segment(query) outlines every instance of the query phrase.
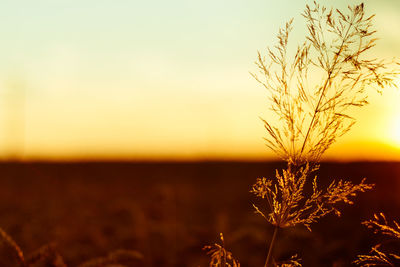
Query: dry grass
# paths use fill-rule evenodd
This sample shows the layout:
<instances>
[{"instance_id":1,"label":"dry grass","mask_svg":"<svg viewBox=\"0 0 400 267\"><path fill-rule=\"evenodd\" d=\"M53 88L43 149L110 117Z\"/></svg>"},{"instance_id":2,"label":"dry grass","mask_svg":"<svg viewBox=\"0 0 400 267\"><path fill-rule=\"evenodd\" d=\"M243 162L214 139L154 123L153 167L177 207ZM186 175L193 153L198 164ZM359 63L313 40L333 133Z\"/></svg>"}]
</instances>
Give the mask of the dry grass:
<instances>
[{"instance_id":1,"label":"dry grass","mask_svg":"<svg viewBox=\"0 0 400 267\"><path fill-rule=\"evenodd\" d=\"M256 212L262 215L268 222L276 227L281 228L291 227L299 225L305 225L311 232L311 224L316 222L321 218L332 212L333 212L339 217L341 213L334 205L341 202L353 205L353 201L349 198L361 192L372 189L373 185L365 183L365 179L359 184L354 185L350 182L340 180L339 182L333 181L324 191L319 189L317 185L317 177L315 176L312 183L312 194L305 198L303 190L306 182L311 172L316 170L310 170L308 165L300 168L299 172L302 176L297 176L289 170L283 170L282 175L276 170L276 181L267 178L257 179L257 181L253 186L251 192L262 199L266 199L270 211L267 215L254 205Z\"/></svg>"},{"instance_id":2,"label":"dry grass","mask_svg":"<svg viewBox=\"0 0 400 267\"><path fill-rule=\"evenodd\" d=\"M216 243L213 245L206 246L202 249L206 250L208 255L210 255L211 260L209 266L212 267L240 267L240 263L236 260L233 257L232 253L226 250L225 247L223 235L221 232L220 235L221 244Z\"/></svg>"},{"instance_id":3,"label":"dry grass","mask_svg":"<svg viewBox=\"0 0 400 267\"><path fill-rule=\"evenodd\" d=\"M392 252L388 251L383 251L382 248L385 244L381 243L372 247L369 254L365 255L358 255L354 263L359 266L363 266L367 267L372 266L398 266L400 263L400 251L396 251ZM378 214L380 215L375 214L373 219L363 222L364 225L373 230L374 234L379 234L393 239L389 241L391 241L400 244L400 224L395 221L392 222L393 226L389 225L388 221L383 213Z\"/></svg>"},{"instance_id":4,"label":"dry grass","mask_svg":"<svg viewBox=\"0 0 400 267\"><path fill-rule=\"evenodd\" d=\"M2 259L2 264L9 266L34 267L66 267L63 259L56 249L55 245L51 244L44 246L40 248L29 256L26 259L21 249L17 244L4 230L0 228L0 237L2 242L6 245L8 249L6 253L13 256L6 259Z\"/></svg>"},{"instance_id":5,"label":"dry grass","mask_svg":"<svg viewBox=\"0 0 400 267\"><path fill-rule=\"evenodd\" d=\"M292 29L292 19L277 33L278 43L273 49L268 49L265 57L260 51L256 62L259 72L253 76L269 93L270 109L275 116L276 123L263 120L268 135L265 139L268 146L288 164L281 172L277 170L274 178L259 178L253 186L251 192L266 201L267 212L254 205L256 212L265 218L274 228L264 267L278 265L273 258L273 249L279 229L301 225L311 230L311 225L332 212L339 216L338 203L354 204L351 198L362 192L372 189L374 185L365 183L365 178L358 184L341 180L333 180L327 188L321 190L317 184L317 173L322 155L341 136L348 132L355 123L352 113L355 109L368 104L367 98L371 88L375 88L379 92L388 86L395 86L393 79L398 75L398 71L388 69L393 63L371 58L369 52L376 44L375 32L372 28L374 15L366 16L363 4L348 7L346 11L328 9L315 2L311 8L308 4L303 14L307 26L308 32L303 43L298 46L294 56L290 58L289 43L289 35ZM298 260L284 266L301 266ZM312 190L309 194L305 189L310 182Z\"/></svg>"},{"instance_id":6,"label":"dry grass","mask_svg":"<svg viewBox=\"0 0 400 267\"><path fill-rule=\"evenodd\" d=\"M256 203L261 208L264 202L245 190L257 176L264 174L274 174L275 170L285 166L281 163L244 163L238 162L220 163L139 164L129 163L120 164L110 163L88 164L0 164L1 177L0 182L0 223L4 230L12 237L28 258L36 249L49 242L56 242L58 250L68 267L78 266L87 260L107 255L111 252L120 249L135 250L144 254L143 262L134 266L163 266L167 267L194 266L208 266L207 258L201 248L215 238L215 233L224 232L225 246L243 266L263 266L265 240L269 240L272 230L261 216L255 216L250 203ZM400 199L393 188L398 188L400 180L400 165L396 163L323 163L318 173L321 188L326 188L330 183L323 178L346 176L355 183L361 177L367 176L369 182L376 183L376 189L359 197L355 202L355 207L344 205L340 208L343 217L339 220L330 216L313 225L311 233L304 227L291 227L280 230L274 249L274 258L280 262L297 253L302 259L301 264L308 267L327 266L347 266L359 254L367 254L370 246L378 242L359 223L360 218L369 218L372 211L381 210L395 218L400 218L398 207ZM9 247L4 244L0 247L0 266L18 266L14 264L5 264L8 258L16 259Z\"/></svg>"},{"instance_id":7,"label":"dry grass","mask_svg":"<svg viewBox=\"0 0 400 267\"><path fill-rule=\"evenodd\" d=\"M345 13L339 10L328 10L314 2L313 8L307 6L303 14L307 24L308 34L303 44L298 47L294 57L290 59L288 50L289 36L292 26L292 20L278 33L278 43L272 50L268 49L266 57L259 51L256 63L260 72L252 76L270 92L270 109L275 115L278 122L275 126L270 121L263 120L269 136L266 139L267 145L289 164L297 166L309 162L318 162L326 150L341 136L350 130L356 120L350 115L354 108L362 107L367 104L368 89L372 86L380 90L388 86L394 86L393 79L398 72L389 70L386 62L368 57L369 50L375 46L376 39L372 37L375 32L371 29L373 16L366 17L363 4L352 7Z\"/></svg>"},{"instance_id":8,"label":"dry grass","mask_svg":"<svg viewBox=\"0 0 400 267\"><path fill-rule=\"evenodd\" d=\"M332 212L339 216L341 212L334 206L340 202L352 204L350 197L354 197L357 193L372 189L373 185L365 183L364 178L359 185L341 180L332 182L324 191L317 187L317 177L318 163L326 150L341 136L349 131L356 121L351 115L351 110L367 105L368 87L375 86L382 89L387 86L392 86L396 72L387 70L386 63L375 59L369 59L366 52L373 48L376 40L373 36L372 23L373 15L366 17L363 5L349 6L347 12L325 8L314 2L313 8L307 5L303 14L309 31L303 44L298 47L294 57L290 59L288 55L288 42L293 19L278 33L278 42L274 50L268 49L268 61L259 51L257 65L262 78L255 74L252 76L270 92L271 111L278 117L278 126L263 120L269 136L266 140L269 147L287 162L287 168L280 173L276 171L276 177L258 179L251 191L262 199L266 199L269 210L267 214L255 206L256 211L275 227L265 265L269 266L272 250L278 229L302 224L310 230L311 224ZM304 188L310 179L312 183L312 192L306 196ZM314 81L309 77L319 77Z\"/></svg>"},{"instance_id":9,"label":"dry grass","mask_svg":"<svg viewBox=\"0 0 400 267\"><path fill-rule=\"evenodd\" d=\"M25 259L22 251L18 245L16 243L4 230L0 228L0 236L1 240L7 247L12 252L8 255L12 255L16 260L17 264L21 266L25 266Z\"/></svg>"},{"instance_id":10,"label":"dry grass","mask_svg":"<svg viewBox=\"0 0 400 267\"><path fill-rule=\"evenodd\" d=\"M25 258L21 249L17 244L4 230L0 228L0 239L8 248L8 255L12 255L11 259L6 259L6 261L1 263L7 266L34 267L67 267L62 256L60 254L54 244L45 245L32 253L29 257ZM109 253L107 257L102 257L89 260L79 265L79 267L116 267L139 266L143 260L143 256L139 253L135 251L125 250L119 250Z\"/></svg>"},{"instance_id":11,"label":"dry grass","mask_svg":"<svg viewBox=\"0 0 400 267\"><path fill-rule=\"evenodd\" d=\"M296 254L285 261L276 260L273 256L279 229L301 226L311 231L311 226L325 216L332 213L340 216L339 203L353 204L353 198L359 193L372 189L373 185L366 183L364 178L359 184L341 180L333 180L323 189L318 183L319 162L327 149L341 136L349 131L355 122L352 113L355 109L366 105L370 87L379 91L393 84L393 78L399 73L387 67L391 64L378 60L369 58L368 52L375 44L373 25L373 16L366 16L363 4L350 7L345 11L322 8L316 2L312 7L307 6L303 14L307 24L308 34L291 58L288 50L289 36L294 21L289 22L278 32L278 43L274 49L269 49L265 55L258 53L257 65L260 73L252 75L269 91L271 109L279 123L263 120L268 135L266 139L267 145L287 163L286 168L276 171L275 177L259 178L250 190L264 202L263 206L254 206L256 210L274 229L264 266L301 266L302 260ZM19 266L28 267L41 266L66 267L64 260L53 244L45 246L26 257L15 241L4 231L0 228L0 237L7 258L3 266ZM139 252L128 250L118 250L103 257L92 259L81 264L80 267L103 266L134 266L142 263L143 257ZM400 258L398 254L382 250L383 243L372 247L370 255L360 255L355 263L362 266L373 266L382 265L395 266ZM221 243L204 247L211 259L209 267L240 267L239 261L234 258L232 253L225 248L224 239L221 233ZM400 239L400 229L398 222L393 222L394 226L389 226L384 215L363 223L376 232L396 239ZM167 221L177 212L172 205L167 210L156 206L151 214L157 222L158 216ZM172 239L171 227L177 227L171 218L171 223L166 226L157 225L157 231ZM166 191L165 198L170 197ZM146 229L150 232L155 229Z\"/></svg>"}]
</instances>

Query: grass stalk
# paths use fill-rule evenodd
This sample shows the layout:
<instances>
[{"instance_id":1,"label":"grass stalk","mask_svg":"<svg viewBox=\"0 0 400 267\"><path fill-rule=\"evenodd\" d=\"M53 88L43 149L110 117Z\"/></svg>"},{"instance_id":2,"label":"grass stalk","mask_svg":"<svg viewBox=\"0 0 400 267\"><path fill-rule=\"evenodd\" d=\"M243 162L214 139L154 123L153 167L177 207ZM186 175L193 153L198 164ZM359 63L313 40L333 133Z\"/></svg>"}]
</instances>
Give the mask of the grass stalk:
<instances>
[{"instance_id":1,"label":"grass stalk","mask_svg":"<svg viewBox=\"0 0 400 267\"><path fill-rule=\"evenodd\" d=\"M272 250L275 242L278 230L278 226L275 226L273 234L269 247L267 256L264 267L268 267L269 262L272 254Z\"/></svg>"},{"instance_id":2,"label":"grass stalk","mask_svg":"<svg viewBox=\"0 0 400 267\"><path fill-rule=\"evenodd\" d=\"M307 141L309 137L310 131L316 118L316 116L319 111L321 103L326 91L328 86L332 81L331 77L332 77L333 70L334 70L338 61L339 56L348 37L350 30L353 25L354 21L354 18L349 25L346 32L345 37L342 41L340 47L336 53L335 54L334 61L332 65L329 69L328 71L328 75L327 79L326 79L317 104L314 111L312 118L302 145L300 152L300 158L302 154L306 145Z\"/></svg>"}]
</instances>

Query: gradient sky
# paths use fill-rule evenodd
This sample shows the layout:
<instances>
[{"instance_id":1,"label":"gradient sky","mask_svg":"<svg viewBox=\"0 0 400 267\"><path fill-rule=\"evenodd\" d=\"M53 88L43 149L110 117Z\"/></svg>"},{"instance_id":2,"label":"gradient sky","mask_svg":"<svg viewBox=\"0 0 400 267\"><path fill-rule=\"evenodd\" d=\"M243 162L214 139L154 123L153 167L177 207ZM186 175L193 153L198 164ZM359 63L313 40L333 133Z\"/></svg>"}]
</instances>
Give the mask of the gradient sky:
<instances>
[{"instance_id":1,"label":"gradient sky","mask_svg":"<svg viewBox=\"0 0 400 267\"><path fill-rule=\"evenodd\" d=\"M280 0L208 0L198 1L176 0L165 1L107 0L3 0L1 4L0 43L0 158L21 157L28 159L77 159L100 158L153 159L262 159L274 157L262 140L266 133L258 116L268 117L267 92L249 76L249 71L255 71L256 52L274 44L277 31L291 17L295 17L293 43L304 34L303 21L300 15L307 1ZM400 90L387 89L382 96L372 93L370 99L371 105L354 115L359 120L355 127L328 152L327 158L345 160L361 159L400 160ZM400 58L400 0L381 0L366 2L367 13L376 13L375 26L380 39L374 53L379 57ZM343 7L349 0L334 1L337 7ZM334 2L326 0L319 3L329 5Z\"/></svg>"}]
</instances>

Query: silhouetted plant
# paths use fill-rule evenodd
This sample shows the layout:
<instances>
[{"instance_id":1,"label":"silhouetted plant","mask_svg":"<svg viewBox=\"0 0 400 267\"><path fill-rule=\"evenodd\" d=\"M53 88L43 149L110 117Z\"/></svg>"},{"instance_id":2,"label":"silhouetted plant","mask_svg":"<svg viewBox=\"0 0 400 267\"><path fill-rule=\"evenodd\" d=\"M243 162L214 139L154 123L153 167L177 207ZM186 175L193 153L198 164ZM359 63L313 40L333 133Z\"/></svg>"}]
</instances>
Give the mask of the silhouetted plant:
<instances>
[{"instance_id":1,"label":"silhouetted plant","mask_svg":"<svg viewBox=\"0 0 400 267\"><path fill-rule=\"evenodd\" d=\"M347 13L337 10L327 9L314 2L313 8L307 5L303 15L307 23L308 33L303 44L298 47L294 57L290 58L288 52L289 34L292 28L292 19L278 34L278 43L273 50L268 49L266 58L259 51L256 63L260 74L253 74L254 78L266 88L270 94L270 108L277 118L277 124L263 120L268 135L266 139L267 145L287 163L287 168L280 172L277 169L275 177L258 179L251 191L257 196L267 200L268 211L264 212L255 206L256 211L275 227L264 266L269 265L278 228L282 228L303 225L311 230L310 225L322 217L332 212L340 217L340 211L334 205L340 202L354 204L349 198L370 189L374 186L366 183L364 178L359 185L341 180L332 182L326 189L319 189L317 185L317 177L314 173L318 170L320 160L325 151L341 136L349 131L356 120L350 115L353 109L367 105L368 87L375 86L379 91L387 86L395 86L393 79L398 73L387 70L387 64L380 60L368 58L367 52L375 45L376 40L373 36L375 32L371 29L373 16L365 17L364 4L348 7ZM312 193L305 196L304 185L311 179L312 185Z\"/></svg>"},{"instance_id":2,"label":"silhouetted plant","mask_svg":"<svg viewBox=\"0 0 400 267\"><path fill-rule=\"evenodd\" d=\"M7 263L2 262L2 264L7 264L7 266L33 267L67 267L62 257L58 252L54 244L50 244L42 247L37 250L27 257L25 257L23 252L16 242L2 229L0 227L0 241L4 243L8 248L8 252L12 259L8 259Z\"/></svg>"},{"instance_id":3,"label":"silhouetted plant","mask_svg":"<svg viewBox=\"0 0 400 267\"><path fill-rule=\"evenodd\" d=\"M307 6L303 14L307 22L308 34L304 43L298 47L294 57L290 59L288 55L288 39L292 26L292 20L286 24L285 28L280 30L278 36L278 43L273 50L268 49L268 61L259 51L257 63L262 79L259 75L252 74L270 93L270 108L279 120L276 126L264 119L265 126L269 135L266 139L268 146L290 164L297 165L313 161L318 161L322 155L338 137L346 133L356 121L348 114L352 107L361 107L368 103L366 88L371 85L376 85L382 89L386 86L394 86L393 79L397 73L388 71L384 62L376 59L369 59L366 52L374 46L377 39L371 37L376 32L371 29L373 16L365 17L364 4L349 8L349 14L345 14L338 10L330 11L314 2L314 8Z\"/></svg>"},{"instance_id":4,"label":"silhouetted plant","mask_svg":"<svg viewBox=\"0 0 400 267\"><path fill-rule=\"evenodd\" d=\"M277 267L300 267L302 266L300 262L301 262L301 259L297 256L299 255L293 255L290 259L285 261L276 263L277 262L272 263Z\"/></svg>"},{"instance_id":5,"label":"silhouetted plant","mask_svg":"<svg viewBox=\"0 0 400 267\"><path fill-rule=\"evenodd\" d=\"M236 260L233 257L232 253L226 250L225 247L223 235L221 232L220 235L221 244L216 243L212 245L205 246L203 249L206 250L208 255L210 255L211 260L209 266L212 267L240 267L240 263Z\"/></svg>"},{"instance_id":6,"label":"silhouetted plant","mask_svg":"<svg viewBox=\"0 0 400 267\"><path fill-rule=\"evenodd\" d=\"M260 214L271 224L278 228L284 228L299 225L304 225L311 231L310 225L331 212L333 212L340 217L340 212L334 205L339 202L354 204L350 197L355 196L357 192L364 192L372 188L373 185L365 184L365 178L359 185L354 185L350 182L341 180L337 182L333 181L324 191L317 188L317 177L315 176L312 183L312 195L305 197L303 191L307 178L310 174L309 165L304 166L306 167L301 167L299 171L294 173L289 169L282 171L282 175L276 170L275 184L271 179L263 178L258 180L253 186L251 192L257 196L267 200L268 206L270 211L267 215L254 205L256 211Z\"/></svg>"},{"instance_id":7,"label":"silhouetted plant","mask_svg":"<svg viewBox=\"0 0 400 267\"><path fill-rule=\"evenodd\" d=\"M12 237L7 234L1 227L0 229L0 241L6 245L10 251L12 252L8 254L13 257L16 261L18 265L23 266L25 266L26 265L24 255L21 249L17 244Z\"/></svg>"},{"instance_id":8,"label":"silhouetted plant","mask_svg":"<svg viewBox=\"0 0 400 267\"><path fill-rule=\"evenodd\" d=\"M9 250L7 251L10 255L13 263L7 262L7 266L34 267L67 267L62 257L58 252L55 245L53 244L46 245L33 252L32 254L25 258L24 253L14 240L2 229L0 227L0 242L5 243ZM142 266L143 256L141 253L133 250L116 250L109 253L106 257L102 257L91 259L79 265L79 267L96 267L117 266L121 267L134 266Z\"/></svg>"},{"instance_id":9,"label":"silhouetted plant","mask_svg":"<svg viewBox=\"0 0 400 267\"><path fill-rule=\"evenodd\" d=\"M311 230L310 225L322 217L332 212L340 217L340 212L335 206L338 202L353 203L350 197L370 189L374 186L366 183L364 178L359 185L341 180L332 182L326 189L319 189L317 185L317 176L313 173L319 169L318 163L324 153L339 137L348 132L355 123L355 119L350 115L353 108L358 108L367 104L368 87L375 86L379 91L387 86L395 86L393 79L398 73L386 69L388 64L380 60L369 58L366 52L375 46L376 38L373 38L375 31L371 29L374 15L366 17L363 4L348 7L347 13L338 10L328 9L314 2L313 8L307 5L303 15L306 21L308 33L303 44L299 45L293 57L288 56L289 35L293 20L289 21L278 33L278 44L264 56L259 51L256 63L260 74L253 74L254 78L270 92L270 108L277 118L277 124L263 120L268 135L266 139L267 145L287 163L287 168L280 172L277 169L275 177L258 179L251 190L255 195L267 200L269 211L265 212L254 206L257 212L275 227L264 266L269 265L275 239L279 228L303 225ZM305 195L304 186L311 178L312 184L312 194Z\"/></svg>"},{"instance_id":10,"label":"silhouetted plant","mask_svg":"<svg viewBox=\"0 0 400 267\"><path fill-rule=\"evenodd\" d=\"M307 5L302 15L305 18L308 32L303 43L298 46L294 56L290 57L288 46L290 33L292 29L293 19L286 23L285 27L280 29L277 36L278 42L273 49L267 49L266 56L259 52L256 63L259 73L252 73L253 77L269 91L270 109L276 120L263 120L267 132L266 143L287 165L286 169L276 171L275 178L258 178L250 191L267 202L267 212L254 205L255 211L275 227L269 246L265 266L302 266L297 255L284 264L277 263L272 256L272 252L279 228L293 227L301 224L311 231L311 224L331 213L342 215L335 204L342 203L353 204L351 198L362 192L372 189L374 185L365 183L365 178L358 184L341 180L333 180L327 188L321 190L317 184L317 174L321 158L328 148L340 137L349 131L356 121L351 115L353 110L367 105L368 90L372 87L380 93L385 87L396 86L394 79L399 73L394 66L392 71L387 66L400 64L371 58L368 53L378 40L372 36L376 33L372 28L374 15L365 16L364 4L349 6L346 12L337 9L322 7L315 0L312 6ZM210 266L228 266L220 260L225 251L221 246L213 250ZM311 183L312 192L307 195L304 189L307 183Z\"/></svg>"},{"instance_id":11,"label":"silhouetted plant","mask_svg":"<svg viewBox=\"0 0 400 267\"><path fill-rule=\"evenodd\" d=\"M371 248L370 253L366 255L358 255L356 260L353 262L357 265L362 266L398 266L400 263L400 251L395 252L391 252L383 251L381 248L383 244L381 243ZM400 245L400 225L397 221L393 221L393 226L390 226L384 214L380 213L379 215L375 214L373 219L363 222L362 224L373 230L375 234L380 234L389 237L393 239L392 241L397 242L398 245Z\"/></svg>"}]
</instances>

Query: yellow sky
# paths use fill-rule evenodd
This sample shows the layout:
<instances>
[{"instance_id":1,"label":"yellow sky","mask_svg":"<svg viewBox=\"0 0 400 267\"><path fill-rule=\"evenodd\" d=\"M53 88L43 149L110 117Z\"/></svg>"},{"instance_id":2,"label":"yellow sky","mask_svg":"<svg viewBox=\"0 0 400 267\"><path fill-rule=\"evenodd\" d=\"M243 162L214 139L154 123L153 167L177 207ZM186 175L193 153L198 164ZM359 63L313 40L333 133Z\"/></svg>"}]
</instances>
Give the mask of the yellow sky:
<instances>
[{"instance_id":1,"label":"yellow sky","mask_svg":"<svg viewBox=\"0 0 400 267\"><path fill-rule=\"evenodd\" d=\"M231 0L186 1L182 0L162 1L80 1L62 0L16 1L6 0L0 12L4 22L0 27L2 60L0 67L0 155L3 160L13 157L28 159L85 159L108 158L137 159L236 159L261 160L275 157L264 145L263 138L266 134L259 117L269 118L267 93L248 73L255 70L256 51L274 45L277 31L291 17L295 17L295 30L292 41L296 42L304 32L300 15L307 1ZM355 127L328 151L326 159L351 160L400 160L400 90L387 89L382 95L372 93L370 99L371 104L355 115L358 121ZM377 3L366 3L367 10L376 13L375 25L380 39L374 53L377 57L400 58L400 18L400 0L382 0ZM349 1L334 1L341 8ZM285 9L285 14L276 11ZM320 1L329 4L333 1Z\"/></svg>"}]
</instances>

